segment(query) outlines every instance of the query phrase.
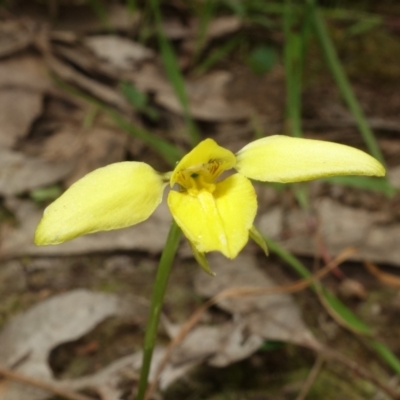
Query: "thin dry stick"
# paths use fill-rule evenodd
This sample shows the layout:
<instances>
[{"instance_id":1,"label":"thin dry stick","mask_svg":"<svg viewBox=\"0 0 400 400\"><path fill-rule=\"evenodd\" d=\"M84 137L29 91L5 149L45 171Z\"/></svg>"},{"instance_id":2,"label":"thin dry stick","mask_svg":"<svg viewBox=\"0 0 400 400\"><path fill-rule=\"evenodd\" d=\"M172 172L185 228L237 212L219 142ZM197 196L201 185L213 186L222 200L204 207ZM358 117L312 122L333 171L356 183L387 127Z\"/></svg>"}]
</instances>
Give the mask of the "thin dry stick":
<instances>
[{"instance_id":1,"label":"thin dry stick","mask_svg":"<svg viewBox=\"0 0 400 400\"><path fill-rule=\"evenodd\" d=\"M74 392L67 389L62 388L58 385L53 383L49 383L35 378L29 377L23 374L0 366L0 375L13 380L32 386L39 388L62 397L69 400L93 400L93 398L83 395Z\"/></svg>"},{"instance_id":2,"label":"thin dry stick","mask_svg":"<svg viewBox=\"0 0 400 400\"><path fill-rule=\"evenodd\" d=\"M369 261L365 260L364 261L364 265L370 273L376 277L381 283L392 287L399 288L400 286L400 277L396 275L384 272L379 269L376 265Z\"/></svg>"},{"instance_id":3,"label":"thin dry stick","mask_svg":"<svg viewBox=\"0 0 400 400\"><path fill-rule=\"evenodd\" d=\"M317 354L317 358L306 380L303 385L299 394L296 399L297 400L305 400L312 386L316 380L324 362L324 358L321 354Z\"/></svg>"},{"instance_id":4,"label":"thin dry stick","mask_svg":"<svg viewBox=\"0 0 400 400\"><path fill-rule=\"evenodd\" d=\"M168 346L162 360L157 368L154 378L146 393L145 400L149 400L155 390L160 374L165 367L174 348L183 341L186 336L197 323L205 311L209 308L225 298L251 296L284 293L294 293L303 290L316 281L320 279L356 252L354 248L348 248L338 255L335 259L320 270L313 276L309 278L300 280L294 283L273 287L266 288L244 287L235 287L224 290L209 300L195 311L182 327L178 334L175 336Z\"/></svg>"}]
</instances>

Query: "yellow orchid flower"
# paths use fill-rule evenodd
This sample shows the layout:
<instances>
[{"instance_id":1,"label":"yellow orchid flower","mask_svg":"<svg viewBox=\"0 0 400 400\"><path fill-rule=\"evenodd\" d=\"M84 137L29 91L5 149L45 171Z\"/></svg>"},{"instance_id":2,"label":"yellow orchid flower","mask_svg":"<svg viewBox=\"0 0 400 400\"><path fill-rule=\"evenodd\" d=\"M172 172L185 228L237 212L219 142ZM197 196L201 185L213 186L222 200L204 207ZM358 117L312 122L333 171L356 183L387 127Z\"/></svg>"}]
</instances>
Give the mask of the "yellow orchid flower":
<instances>
[{"instance_id":1,"label":"yellow orchid flower","mask_svg":"<svg viewBox=\"0 0 400 400\"><path fill-rule=\"evenodd\" d=\"M204 252L219 251L229 258L235 258L247 242L250 235L256 236L253 224L257 209L256 194L250 179L266 182L296 182L337 175L368 175L383 176L386 170L377 160L360 150L343 145L329 142L275 135L251 142L236 154L218 145L212 138L202 141L180 161L172 172L161 174L143 162L121 162L97 169L76 182L59 198L47 207L35 234L35 244L40 245L58 244L89 233L127 227L146 220L161 202L165 186L169 183L171 187L168 197L168 205L174 219L190 242L197 259L204 257ZM222 173L231 169L234 173L223 178Z\"/></svg>"}]
</instances>

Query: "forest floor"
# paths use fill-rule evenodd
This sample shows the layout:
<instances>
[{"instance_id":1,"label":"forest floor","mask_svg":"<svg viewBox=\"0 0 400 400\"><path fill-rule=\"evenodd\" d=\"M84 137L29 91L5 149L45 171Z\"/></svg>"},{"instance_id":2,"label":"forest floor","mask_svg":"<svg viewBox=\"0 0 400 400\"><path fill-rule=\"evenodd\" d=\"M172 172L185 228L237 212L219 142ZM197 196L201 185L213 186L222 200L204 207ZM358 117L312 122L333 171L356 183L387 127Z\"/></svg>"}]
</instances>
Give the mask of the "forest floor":
<instances>
[{"instance_id":1,"label":"forest floor","mask_svg":"<svg viewBox=\"0 0 400 400\"><path fill-rule=\"evenodd\" d=\"M210 137L234 152L261 136L291 133L286 111L285 37L282 24L284 3L211 1L163 1L161 28L172 47L184 81L192 126L178 99L166 68L151 8L146 2L133 11L134 1L62 1L5 2L0 8L0 371L0 400L73 399L76 392L101 400L133 399L139 371L146 318L155 274L171 221L165 201L149 220L130 228L85 236L58 246L36 247L32 237L45 207L75 181L96 168L126 160L144 161L162 172L171 170L172 153L163 152L161 139L169 142L181 155L191 149L195 132L202 138ZM260 231L298 258L311 274L352 247L358 250L322 281L325 288L335 295L355 317L344 318L319 290L301 289L296 269L273 248L269 257L251 242L234 261L212 253L207 259L218 277L212 278L197 266L186 239L181 241L166 296L154 363L159 363L170 340L205 301L227 288L239 286L282 287L281 293L225 299L204 312L185 340L173 349L158 377L155 399L173 400L400 399L400 297L400 45L400 5L386 0L378 5L358 1L348 10L345 1L323 13L340 59L387 163L388 181L321 180L306 184L288 185L261 184L256 187L259 206L256 223ZM302 130L305 137L343 143L369 151L330 73L317 41L311 34L304 57L301 103ZM384 358L377 348L381 345L392 352Z\"/></svg>"}]
</instances>

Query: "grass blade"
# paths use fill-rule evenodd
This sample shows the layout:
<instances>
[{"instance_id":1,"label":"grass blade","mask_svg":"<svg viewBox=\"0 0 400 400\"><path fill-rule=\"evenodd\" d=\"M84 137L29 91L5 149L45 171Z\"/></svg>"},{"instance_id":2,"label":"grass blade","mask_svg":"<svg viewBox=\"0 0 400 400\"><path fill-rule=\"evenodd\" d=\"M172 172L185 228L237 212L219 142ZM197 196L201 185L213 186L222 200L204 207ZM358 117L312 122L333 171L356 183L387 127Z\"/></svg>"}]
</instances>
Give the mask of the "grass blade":
<instances>
[{"instance_id":1,"label":"grass blade","mask_svg":"<svg viewBox=\"0 0 400 400\"><path fill-rule=\"evenodd\" d=\"M166 37L162 29L162 21L159 0L150 0L157 29L159 44L163 61L168 78L182 107L186 123L188 127L188 132L192 146L195 146L200 140L200 135L196 126L190 114L189 100L186 92L185 83L182 75L179 66L176 56L170 42Z\"/></svg>"},{"instance_id":2,"label":"grass blade","mask_svg":"<svg viewBox=\"0 0 400 400\"><path fill-rule=\"evenodd\" d=\"M55 78L56 83L60 88L73 95L81 98L97 107L108 114L114 121L117 125L128 133L140 139L161 156L173 169L177 162L182 158L182 154L180 150L168 141L159 137L144 129L136 126L126 119L122 114L87 94L72 86L64 82L60 78Z\"/></svg>"},{"instance_id":3,"label":"grass blade","mask_svg":"<svg viewBox=\"0 0 400 400\"><path fill-rule=\"evenodd\" d=\"M352 114L357 124L359 130L370 153L384 165L384 159L371 128L370 128L363 111L353 91L349 81L337 54L333 43L327 29L323 18L319 10L315 4L315 0L306 0L310 6L309 9L313 23L315 33L318 39L327 64L343 98Z\"/></svg>"},{"instance_id":4,"label":"grass blade","mask_svg":"<svg viewBox=\"0 0 400 400\"><path fill-rule=\"evenodd\" d=\"M301 55L302 47L300 34L295 29L295 15L291 4L291 0L286 0L283 18L283 23L285 38L284 58L286 85L286 126L292 136L298 137L302 137L301 118L301 75L302 71L301 64Z\"/></svg>"}]
</instances>

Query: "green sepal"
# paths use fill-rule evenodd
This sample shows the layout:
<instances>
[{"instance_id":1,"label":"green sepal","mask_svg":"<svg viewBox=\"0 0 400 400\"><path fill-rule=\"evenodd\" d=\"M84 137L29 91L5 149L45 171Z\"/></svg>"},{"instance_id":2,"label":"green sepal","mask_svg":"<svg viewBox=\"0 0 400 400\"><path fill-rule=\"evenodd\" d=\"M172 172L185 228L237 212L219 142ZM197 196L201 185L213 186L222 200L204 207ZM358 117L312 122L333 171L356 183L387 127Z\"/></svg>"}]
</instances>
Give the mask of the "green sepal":
<instances>
[{"instance_id":1,"label":"green sepal","mask_svg":"<svg viewBox=\"0 0 400 400\"><path fill-rule=\"evenodd\" d=\"M211 269L207 260L204 252L199 252L191 242L189 242L193 253L194 257L202 269L208 274L214 277L216 276L216 272L215 274Z\"/></svg>"},{"instance_id":2,"label":"green sepal","mask_svg":"<svg viewBox=\"0 0 400 400\"><path fill-rule=\"evenodd\" d=\"M259 246L260 246L266 255L267 256L269 256L269 252L266 241L260 231L253 225L249 231L249 235L252 240Z\"/></svg>"}]
</instances>

